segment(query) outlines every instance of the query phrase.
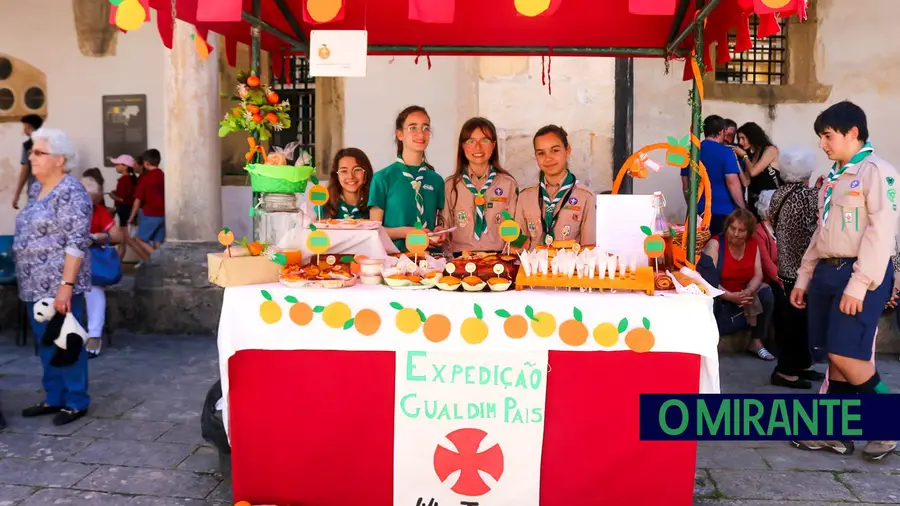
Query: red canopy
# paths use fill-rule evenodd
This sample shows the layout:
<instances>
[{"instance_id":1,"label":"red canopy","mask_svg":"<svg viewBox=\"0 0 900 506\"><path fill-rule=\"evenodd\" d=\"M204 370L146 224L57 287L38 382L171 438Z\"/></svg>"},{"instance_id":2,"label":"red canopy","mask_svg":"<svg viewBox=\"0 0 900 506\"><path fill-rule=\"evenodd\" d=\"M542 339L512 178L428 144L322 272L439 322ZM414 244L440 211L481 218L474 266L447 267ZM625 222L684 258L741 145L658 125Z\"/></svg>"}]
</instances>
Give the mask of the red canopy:
<instances>
[{"instance_id":1,"label":"red canopy","mask_svg":"<svg viewBox=\"0 0 900 506\"><path fill-rule=\"evenodd\" d=\"M311 29L367 30L371 54L495 54L633 56L664 57L674 56L667 48L674 36L682 32L698 15L695 0L553 0L547 13L534 17L519 14L513 0L342 0L341 14L332 22L312 23L307 8L307 0L263 1L259 18L266 25L305 43ZM760 36L768 36L778 32L779 28L772 6L776 5L781 17L797 14L805 18L806 0L720 0L708 13L703 46L719 41L719 63L728 59L727 33L736 29L739 52L750 48L749 16L755 12L760 14ZM227 53L232 64L236 41L251 43L251 25L246 19L252 8L252 0L176 0L176 17L195 25L201 33L211 30L224 35L228 41ZM211 23L198 21L198 7L221 6L232 4L231 13L224 17L236 18L238 2L242 3L243 20ZM157 21L164 44L171 46L172 0L143 0L158 10ZM452 21L439 23L410 19L411 6L435 5L438 1L442 7L436 17L446 16L449 4ZM275 57L299 50L279 37L268 33L264 27L260 45ZM670 13L659 15L632 14L638 4L651 5ZM675 48L681 55L689 54L694 45L693 36L688 36ZM284 3L302 33L301 39L292 27L292 23L280 9L277 3ZM625 54L621 48L641 49L641 53Z\"/></svg>"}]
</instances>

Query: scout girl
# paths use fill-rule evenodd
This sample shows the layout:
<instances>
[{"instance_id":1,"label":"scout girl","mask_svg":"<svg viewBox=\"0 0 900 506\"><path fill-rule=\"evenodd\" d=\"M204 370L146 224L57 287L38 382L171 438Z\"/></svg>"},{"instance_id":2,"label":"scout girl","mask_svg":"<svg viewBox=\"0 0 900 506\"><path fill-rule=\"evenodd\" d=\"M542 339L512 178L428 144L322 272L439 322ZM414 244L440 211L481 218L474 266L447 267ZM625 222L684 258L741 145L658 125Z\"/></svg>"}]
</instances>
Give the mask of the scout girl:
<instances>
[{"instance_id":1,"label":"scout girl","mask_svg":"<svg viewBox=\"0 0 900 506\"><path fill-rule=\"evenodd\" d=\"M430 119L425 109L419 106L409 106L396 117L395 131L398 157L394 163L376 173L373 177L369 195L370 219L382 222L386 232L401 252L406 252L405 240L408 233L414 230L418 222L426 233L440 232L444 228L438 225L439 213L444 205L444 181L425 160L425 151L431 139ZM429 243L432 248L440 247L445 241L445 234L429 235Z\"/></svg>"},{"instance_id":2,"label":"scout girl","mask_svg":"<svg viewBox=\"0 0 900 506\"><path fill-rule=\"evenodd\" d=\"M369 187L373 178L373 169L370 161L363 151L357 148L350 147L339 150L334 157L329 177L329 188L334 190L329 192L328 202L322 208L322 214L323 218L352 219L369 219L369 209L368 205Z\"/></svg>"},{"instance_id":3,"label":"scout girl","mask_svg":"<svg viewBox=\"0 0 900 506\"><path fill-rule=\"evenodd\" d=\"M555 125L548 125L538 130L533 139L536 160L541 171L539 183L520 192L517 200L515 218L523 232L515 246L526 243L530 248L551 244L554 240L561 241L573 240L582 245L595 245L596 227L596 203L594 193L586 186L578 182L568 168L568 160L571 150L565 130Z\"/></svg>"},{"instance_id":4,"label":"scout girl","mask_svg":"<svg viewBox=\"0 0 900 506\"><path fill-rule=\"evenodd\" d=\"M498 151L496 147L496 129L490 121L484 118L476 117L468 120L462 127L459 136L455 174L445 180L446 201L443 213L443 223L449 227L456 227L448 239L450 252L457 253L464 251L501 251L506 243L499 236L498 227L502 220L502 213L507 210L514 217L518 190L516 179L500 167Z\"/></svg>"},{"instance_id":5,"label":"scout girl","mask_svg":"<svg viewBox=\"0 0 900 506\"><path fill-rule=\"evenodd\" d=\"M800 309L808 306L810 347L820 359L827 354L829 382L827 394L886 394L890 391L881 380L873 360L875 334L882 311L891 298L894 276L892 261L898 225L897 189L900 185L900 176L894 167L876 155L868 139L867 119L862 109L849 102L841 102L826 109L815 121L814 128L820 139L820 147L834 163L819 194L818 225L798 270L796 282L790 296L790 303ZM828 450L844 455L854 452L853 441L792 441L794 446L806 450ZM869 441L863 451L863 459L880 461L897 447L896 441Z\"/></svg>"}]
</instances>

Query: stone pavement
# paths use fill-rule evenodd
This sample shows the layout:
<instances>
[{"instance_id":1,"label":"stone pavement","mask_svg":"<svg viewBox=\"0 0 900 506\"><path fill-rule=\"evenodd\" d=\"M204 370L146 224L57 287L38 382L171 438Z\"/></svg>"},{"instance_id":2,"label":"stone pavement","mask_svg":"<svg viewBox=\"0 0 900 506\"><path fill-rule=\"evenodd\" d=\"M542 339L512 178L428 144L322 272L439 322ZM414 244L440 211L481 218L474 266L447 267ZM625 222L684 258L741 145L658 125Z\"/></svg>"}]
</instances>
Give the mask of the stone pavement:
<instances>
[{"instance_id":1,"label":"stone pavement","mask_svg":"<svg viewBox=\"0 0 900 506\"><path fill-rule=\"evenodd\" d=\"M90 363L92 406L89 416L62 428L53 427L50 418L22 419L18 414L22 408L40 401L40 366L30 349L12 346L13 336L0 334L0 402L10 425L0 433L0 506L39 506L57 504L109 506L220 506L232 504L230 483L216 474L217 453L200 437L199 416L207 390L218 377L216 344L213 338L116 335L114 345ZM709 506L796 506L900 504L900 454L878 464L864 463L858 454L844 458L831 454L800 452L783 443L700 443L698 454L695 504ZM748 356L724 356L720 364L724 392L784 392L766 384L772 365ZM878 362L883 379L896 391L900 391L900 365L895 357L885 357Z\"/></svg>"}]
</instances>

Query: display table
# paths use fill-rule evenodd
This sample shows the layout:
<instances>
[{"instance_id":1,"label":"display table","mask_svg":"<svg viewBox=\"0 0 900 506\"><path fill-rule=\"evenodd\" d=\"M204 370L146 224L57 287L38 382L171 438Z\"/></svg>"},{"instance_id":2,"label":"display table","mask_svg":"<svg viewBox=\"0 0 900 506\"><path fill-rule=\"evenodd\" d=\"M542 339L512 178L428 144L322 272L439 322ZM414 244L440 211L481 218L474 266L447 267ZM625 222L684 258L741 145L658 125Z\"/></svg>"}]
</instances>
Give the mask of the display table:
<instances>
[{"instance_id":1,"label":"display table","mask_svg":"<svg viewBox=\"0 0 900 506\"><path fill-rule=\"evenodd\" d=\"M655 296L529 290L489 293L394 290L383 286L340 289L289 289L277 284L226 288L218 337L226 427L231 441L234 499L266 504L399 506L435 503L546 506L573 504L608 505L692 505L696 442L643 442L639 440L639 393L719 393L716 327L711 299L698 296Z\"/></svg>"}]
</instances>

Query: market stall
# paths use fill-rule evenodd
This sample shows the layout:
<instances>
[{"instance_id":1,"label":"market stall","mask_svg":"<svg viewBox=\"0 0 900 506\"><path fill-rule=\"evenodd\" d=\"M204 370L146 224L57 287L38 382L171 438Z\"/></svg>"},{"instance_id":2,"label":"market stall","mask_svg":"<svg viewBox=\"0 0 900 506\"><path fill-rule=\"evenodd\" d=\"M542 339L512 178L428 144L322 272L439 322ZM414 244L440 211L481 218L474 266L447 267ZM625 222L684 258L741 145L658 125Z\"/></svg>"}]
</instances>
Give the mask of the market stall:
<instances>
[{"instance_id":1,"label":"market stall","mask_svg":"<svg viewBox=\"0 0 900 506\"><path fill-rule=\"evenodd\" d=\"M668 164L693 168L688 218L680 234L649 228L645 253L665 258L663 270L601 251L602 244L544 249L574 263L554 265L536 249L523 256L479 261L499 271L481 272L482 263L464 262L466 273L428 262L417 272L418 262L375 264L385 284L357 283L368 266L345 241L332 243L314 226L290 234L304 245L243 243L253 258L232 257L231 248L215 260L217 280L226 286L218 338L226 424L232 448L234 498L258 504L381 505L514 504L518 506L570 504L686 505L692 502L696 443L640 441L638 400L641 393L718 393L717 331L712 312L713 288L687 279L698 248L697 204L705 171L699 159L703 70L710 69L709 43L718 42L718 62L729 58L727 33L737 30L736 53L749 48L748 14L761 15L761 37L778 32L777 15L805 15L806 0L507 0L487 3L474 0L278 0L264 5L260 0L121 0L118 9L140 2L158 9L157 24L164 41L171 43L171 21L176 17L196 24L200 41L210 29L226 35L228 59L233 60L236 41L250 42L256 77L261 47L275 55L274 72L280 73L279 56L309 51L310 29L368 30L369 54L520 54L547 57L574 55L685 58L685 79L694 78L691 133L681 141L665 143ZM650 147L639 151L617 173L617 188L623 177L646 177ZM253 150L248 157L250 174L261 166L269 177L281 170ZM295 201L272 198L268 204L295 212ZM245 102L234 118L256 118ZM251 124L252 146L266 139ZM663 290L657 283L665 278L679 290ZM261 275L239 281L244 270ZM269 190L287 196L297 189ZM269 94L256 96L265 108ZM261 267L272 260L284 267ZM480 29L489 18L492 30Z\"/></svg>"}]
</instances>

